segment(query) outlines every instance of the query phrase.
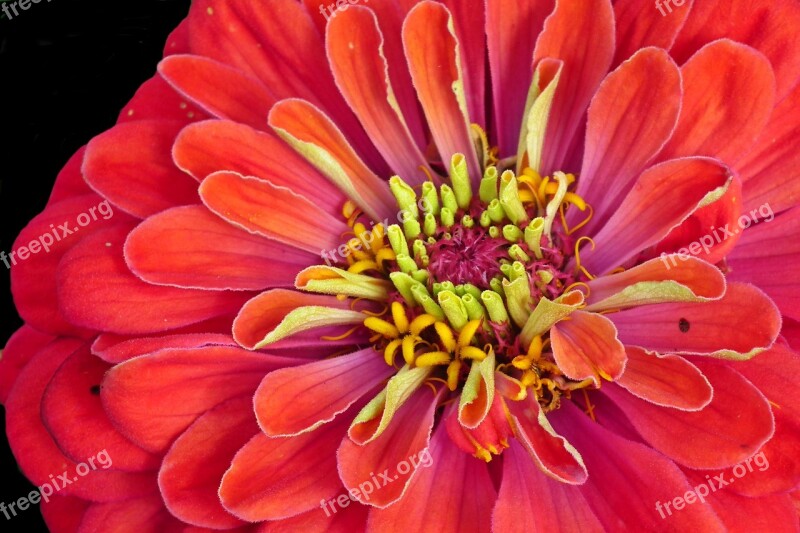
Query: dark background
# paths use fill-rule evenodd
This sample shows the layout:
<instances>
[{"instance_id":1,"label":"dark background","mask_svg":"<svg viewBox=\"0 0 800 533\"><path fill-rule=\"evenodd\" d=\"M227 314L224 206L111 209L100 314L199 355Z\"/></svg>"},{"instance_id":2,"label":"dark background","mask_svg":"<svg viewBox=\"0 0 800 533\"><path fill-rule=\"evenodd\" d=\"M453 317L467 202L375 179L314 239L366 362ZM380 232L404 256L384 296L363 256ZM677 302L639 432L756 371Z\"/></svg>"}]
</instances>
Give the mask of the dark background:
<instances>
[{"instance_id":1,"label":"dark background","mask_svg":"<svg viewBox=\"0 0 800 533\"><path fill-rule=\"evenodd\" d=\"M42 0L12 19L0 18L0 217L0 250L9 251L17 234L44 207L57 173L73 153L95 135L111 127L121 109L140 85L153 75L168 34L186 16L190 0L55 0ZM20 473L10 452L3 432L0 438L0 502L9 503L29 493L32 488ZM21 324L10 295L8 270L0 263L3 316L0 322L0 347ZM0 513L0 531L46 531L37 505L9 521ZM5 411L0 406L0 416L5 420Z\"/></svg>"}]
</instances>

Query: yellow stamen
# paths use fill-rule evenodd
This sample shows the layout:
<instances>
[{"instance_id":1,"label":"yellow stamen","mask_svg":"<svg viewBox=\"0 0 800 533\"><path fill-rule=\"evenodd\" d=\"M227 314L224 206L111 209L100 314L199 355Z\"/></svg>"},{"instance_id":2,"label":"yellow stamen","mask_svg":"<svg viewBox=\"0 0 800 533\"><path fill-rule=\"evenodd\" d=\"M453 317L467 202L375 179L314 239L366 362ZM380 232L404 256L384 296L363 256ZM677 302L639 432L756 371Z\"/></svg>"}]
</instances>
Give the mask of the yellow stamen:
<instances>
[{"instance_id":1,"label":"yellow stamen","mask_svg":"<svg viewBox=\"0 0 800 533\"><path fill-rule=\"evenodd\" d=\"M448 325L445 322L437 321L434 326L436 331L443 346L441 347L450 352L454 352L456 348L456 342L453 335L452 331Z\"/></svg>"},{"instance_id":2,"label":"yellow stamen","mask_svg":"<svg viewBox=\"0 0 800 533\"><path fill-rule=\"evenodd\" d=\"M445 352L437 351L423 354L416 358L415 363L417 367L428 367L449 364L451 360L450 354Z\"/></svg>"},{"instance_id":3,"label":"yellow stamen","mask_svg":"<svg viewBox=\"0 0 800 533\"><path fill-rule=\"evenodd\" d=\"M391 306L392 317L395 325L399 332L406 334L409 330L409 322L407 314L404 305L399 302L393 302Z\"/></svg>"},{"instance_id":4,"label":"yellow stamen","mask_svg":"<svg viewBox=\"0 0 800 533\"><path fill-rule=\"evenodd\" d=\"M458 385L459 377L462 364L460 360L454 360L448 365L447 372L447 383L449 391L455 391Z\"/></svg>"},{"instance_id":5,"label":"yellow stamen","mask_svg":"<svg viewBox=\"0 0 800 533\"><path fill-rule=\"evenodd\" d=\"M420 335L423 330L437 322L437 318L429 314L422 314L415 318L411 323L409 329L410 333L417 336Z\"/></svg>"},{"instance_id":6,"label":"yellow stamen","mask_svg":"<svg viewBox=\"0 0 800 533\"><path fill-rule=\"evenodd\" d=\"M374 317L369 317L364 322L364 326L371 330L384 336L385 337L393 339L399 337L400 333L397 327L381 319Z\"/></svg>"},{"instance_id":7,"label":"yellow stamen","mask_svg":"<svg viewBox=\"0 0 800 533\"><path fill-rule=\"evenodd\" d=\"M402 343L402 353L406 364L410 365L414 363L415 361L416 337L410 335L403 338Z\"/></svg>"},{"instance_id":8,"label":"yellow stamen","mask_svg":"<svg viewBox=\"0 0 800 533\"><path fill-rule=\"evenodd\" d=\"M385 349L384 354L385 361L388 365L393 366L395 357L398 349L401 345L403 341L400 339L395 339L388 344Z\"/></svg>"}]
</instances>

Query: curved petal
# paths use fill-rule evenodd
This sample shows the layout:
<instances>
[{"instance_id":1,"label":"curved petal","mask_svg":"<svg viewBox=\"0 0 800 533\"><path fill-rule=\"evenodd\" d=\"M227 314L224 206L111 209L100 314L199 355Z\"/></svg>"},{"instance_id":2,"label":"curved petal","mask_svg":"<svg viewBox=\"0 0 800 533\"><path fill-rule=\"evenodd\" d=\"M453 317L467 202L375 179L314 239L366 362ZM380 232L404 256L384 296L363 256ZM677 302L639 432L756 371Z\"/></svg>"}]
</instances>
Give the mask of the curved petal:
<instances>
[{"instance_id":1,"label":"curved petal","mask_svg":"<svg viewBox=\"0 0 800 533\"><path fill-rule=\"evenodd\" d=\"M548 477L533 463L518 442L512 441L509 449L503 453L503 470L497 502L494 508L492 524L493 531L508 533L528 533L534 531L557 531L565 533L601 533L604 529L578 488Z\"/></svg>"},{"instance_id":2,"label":"curved petal","mask_svg":"<svg viewBox=\"0 0 800 533\"><path fill-rule=\"evenodd\" d=\"M77 325L113 333L128 334L140 334L164 331L198 323L235 312L248 299L249 293L207 291L150 285L142 281L131 273L123 259L123 246L130 228L125 224L89 235L63 257L58 270L58 299L61 312L69 321Z\"/></svg>"},{"instance_id":3,"label":"curved petal","mask_svg":"<svg viewBox=\"0 0 800 533\"><path fill-rule=\"evenodd\" d=\"M364 128L393 171L407 182L413 184L422 183L426 178L425 169L432 173L422 153L414 140L397 103L389 76L387 61L383 54L384 38L378 25L378 19L375 13L364 7L354 6L332 18L327 28L326 41L327 54L337 85Z\"/></svg>"},{"instance_id":4,"label":"curved petal","mask_svg":"<svg viewBox=\"0 0 800 533\"><path fill-rule=\"evenodd\" d=\"M682 303L651 305L608 315L617 327L620 339L624 344L639 346L662 353L677 353L694 354L737 360L748 359L772 346L778 336L781 325L781 316L774 304L764 293L753 286L731 282L723 299L701 303Z\"/></svg>"},{"instance_id":5,"label":"curved petal","mask_svg":"<svg viewBox=\"0 0 800 533\"><path fill-rule=\"evenodd\" d=\"M604 392L621 408L643 438L655 448L682 465L697 469L715 469L731 467L753 455L773 436L775 425L769 404L760 391L735 371L720 364L698 363L701 370L714 386L714 395L710 404L698 412L689 412L668 407L663 407L641 400L612 384L605 387Z\"/></svg>"},{"instance_id":6,"label":"curved petal","mask_svg":"<svg viewBox=\"0 0 800 533\"><path fill-rule=\"evenodd\" d=\"M116 206L136 217L143 218L174 206L198 203L196 182L176 167L171 159L171 148L176 136L184 124L180 122L157 120L144 120L119 124L94 138L87 146L82 168L87 183Z\"/></svg>"},{"instance_id":7,"label":"curved petal","mask_svg":"<svg viewBox=\"0 0 800 533\"><path fill-rule=\"evenodd\" d=\"M606 77L593 98L588 110L586 144L580 177L576 191L593 209L593 219L582 232L589 233L596 224L605 221L622 200L636 179L665 144L675 127L681 107L682 87L680 71L665 51L657 48L647 48L641 50Z\"/></svg>"},{"instance_id":8,"label":"curved petal","mask_svg":"<svg viewBox=\"0 0 800 533\"><path fill-rule=\"evenodd\" d=\"M470 119L465 94L465 82L461 64L461 51L458 37L455 33L454 23L450 11L442 4L426 0L416 5L406 17L403 27L403 43L413 82L442 162L448 168L453 156L460 153L465 156L469 173L474 181L480 178L480 169L470 132Z\"/></svg>"},{"instance_id":9,"label":"curved petal","mask_svg":"<svg viewBox=\"0 0 800 533\"><path fill-rule=\"evenodd\" d=\"M244 124L223 120L209 120L188 126L182 130L176 139L173 149L173 157L177 166L200 181L217 171L228 170L244 175L258 177L278 186L285 187L302 196L313 199L314 203L333 215L338 215L345 200L345 196L320 174L303 158L273 134L256 130Z\"/></svg>"},{"instance_id":10,"label":"curved petal","mask_svg":"<svg viewBox=\"0 0 800 533\"><path fill-rule=\"evenodd\" d=\"M236 516L247 521L277 520L295 516L319 506L321 501L329 498L343 490L337 474L336 450L347 429L347 417L343 416L333 422L322 426L315 431L292 437L271 438L263 434L256 435L237 453L222 480L219 493L223 506Z\"/></svg>"},{"instance_id":11,"label":"curved petal","mask_svg":"<svg viewBox=\"0 0 800 533\"><path fill-rule=\"evenodd\" d=\"M188 333L171 332L162 336L143 337L137 336L132 337L122 336L106 333L99 335L91 346L92 353L104 361L114 364L123 362L138 356L145 355L164 349L175 348L190 349L213 345L223 345L234 346L235 344L229 334L215 333L203 333L203 325L197 325L198 332ZM214 328L209 327L206 331L213 331Z\"/></svg>"},{"instance_id":12,"label":"curved petal","mask_svg":"<svg viewBox=\"0 0 800 533\"><path fill-rule=\"evenodd\" d=\"M233 172L221 171L208 176L200 186L200 195L205 205L213 212L230 223L251 233L265 236L314 255L339 246L341 237L349 229L344 222L326 213L309 200L294 193L290 190L253 177L247 177Z\"/></svg>"},{"instance_id":13,"label":"curved petal","mask_svg":"<svg viewBox=\"0 0 800 533\"><path fill-rule=\"evenodd\" d=\"M544 149L545 158L540 173L544 176L559 170L567 172L577 170L578 161L567 161L572 144L582 122L582 118L592 97L611 66L614 52L614 15L611 0L589 0L569 1L559 0L553 13L545 22L544 28L537 41L534 54L534 64L545 58L563 60L564 67L553 104Z\"/></svg>"},{"instance_id":14,"label":"curved petal","mask_svg":"<svg viewBox=\"0 0 800 533\"><path fill-rule=\"evenodd\" d=\"M106 412L121 432L144 449L154 452L165 452L174 439L203 414L226 400L242 396L251 396L266 373L276 369L301 363L302 360L283 358L247 351L240 348L225 346L210 346L190 350L168 349L121 363L107 373L102 385L101 396Z\"/></svg>"},{"instance_id":15,"label":"curved petal","mask_svg":"<svg viewBox=\"0 0 800 533\"><path fill-rule=\"evenodd\" d=\"M6 344L4 349L0 353L0 404L5 404L9 393L20 373L34 355L57 338L38 331L28 325L24 325L13 334Z\"/></svg>"},{"instance_id":16,"label":"curved petal","mask_svg":"<svg viewBox=\"0 0 800 533\"><path fill-rule=\"evenodd\" d=\"M769 204L765 204L768 210L760 209L761 221L752 227L745 230L737 246L728 258L729 278L733 280L752 283L765 291L773 300L783 314L796 320L800 319L800 285L797 274L800 263L800 208L795 208L782 214L775 219L774 215L764 218L767 212L772 213Z\"/></svg>"},{"instance_id":17,"label":"curved petal","mask_svg":"<svg viewBox=\"0 0 800 533\"><path fill-rule=\"evenodd\" d=\"M227 290L262 290L269 287L293 287L297 272L318 261L316 255L302 251L242 230L217 217L202 206L186 206L171 209L149 218L130 233L124 247L125 260L132 272L148 283L194 289Z\"/></svg>"},{"instance_id":18,"label":"curved petal","mask_svg":"<svg viewBox=\"0 0 800 533\"><path fill-rule=\"evenodd\" d=\"M314 362L296 367L277 370L267 375L260 384L253 400L256 416L261 429L270 437L288 437L312 431L325 423L329 423L393 374L396 369L385 364L382 357L371 347L350 354Z\"/></svg>"},{"instance_id":19,"label":"curved petal","mask_svg":"<svg viewBox=\"0 0 800 533\"><path fill-rule=\"evenodd\" d=\"M278 102L269 113L269 123L279 136L327 177L337 187L376 221L396 211L395 201L386 182L373 172L352 148L336 124L321 110L309 102L293 98Z\"/></svg>"},{"instance_id":20,"label":"curved petal","mask_svg":"<svg viewBox=\"0 0 800 533\"><path fill-rule=\"evenodd\" d=\"M657 243L698 208L717 199L724 193L732 179L729 169L715 160L704 158L686 158L664 162L649 168L641 174L616 211L593 238L595 243L594 249L584 248L581 254L582 265L591 272L597 274L604 273L624 263L646 248Z\"/></svg>"},{"instance_id":21,"label":"curved petal","mask_svg":"<svg viewBox=\"0 0 800 533\"><path fill-rule=\"evenodd\" d=\"M316 508L294 517L265 523L258 529L258 533L295 533L299 531L310 531L322 533L351 533L365 530L369 507L362 505L352 504L352 500L346 499L344 508L337 506L338 499L325 502L328 506L322 505L323 513Z\"/></svg>"},{"instance_id":22,"label":"curved petal","mask_svg":"<svg viewBox=\"0 0 800 533\"><path fill-rule=\"evenodd\" d=\"M519 65L532 64L534 47L538 36L543 28L546 17L551 14L555 6L555 0L531 2L526 0L486 0L486 32L491 75L495 125L500 158L511 156L516 154L529 88L532 82L532 68L520 72ZM531 75L521 75L526 72Z\"/></svg>"},{"instance_id":23,"label":"curved petal","mask_svg":"<svg viewBox=\"0 0 800 533\"><path fill-rule=\"evenodd\" d=\"M577 381L592 379L598 388L601 378L611 381L618 379L625 369L627 358L623 344L619 341L614 323L603 315L581 311L575 311L568 318L555 324L550 331L554 358L558 366L566 376Z\"/></svg>"},{"instance_id":24,"label":"curved petal","mask_svg":"<svg viewBox=\"0 0 800 533\"><path fill-rule=\"evenodd\" d=\"M614 5L616 24L616 52L613 65L618 65L634 54L639 49L651 46L669 50L687 19L695 0L684 0L680 6L666 2L656 5L655 10L650 3L645 3L638 0L615 0Z\"/></svg>"},{"instance_id":25,"label":"curved petal","mask_svg":"<svg viewBox=\"0 0 800 533\"><path fill-rule=\"evenodd\" d=\"M486 503L496 501L496 492L485 464L464 453L451 443L444 427L440 427L433 436L430 449L431 463L429 467L419 470L412 480L403 498L389 508L371 510L366 531L434 531L442 533L455 533L463 531L489 531L491 526L491 507ZM442 483L446 483L449 490L441 490Z\"/></svg>"},{"instance_id":26,"label":"curved petal","mask_svg":"<svg viewBox=\"0 0 800 533\"><path fill-rule=\"evenodd\" d=\"M532 461L545 474L559 482L571 485L581 485L588 479L588 473L580 453L564 438L556 433L536 399L531 396L520 402L511 401L506 403L515 431L515 435L529 456L528 460Z\"/></svg>"},{"instance_id":27,"label":"curved petal","mask_svg":"<svg viewBox=\"0 0 800 533\"><path fill-rule=\"evenodd\" d=\"M215 529L229 529L246 524L231 515L221 505L218 493L220 482L237 451L249 441L259 431L252 413L252 405L249 397L240 397L221 404L198 418L173 444L165 456L159 472L159 487L164 500L164 504L171 513L182 521L200 527Z\"/></svg>"},{"instance_id":28,"label":"curved petal","mask_svg":"<svg viewBox=\"0 0 800 533\"><path fill-rule=\"evenodd\" d=\"M277 100L270 90L256 79L235 68L204 57L188 55L173 55L162 60L158 67L159 72L175 89L213 116L246 124L259 129L266 129L266 115Z\"/></svg>"},{"instance_id":29,"label":"curved petal","mask_svg":"<svg viewBox=\"0 0 800 533\"><path fill-rule=\"evenodd\" d=\"M756 50L742 44L727 40L720 40L705 46L682 66L681 71L684 82L684 97L678 124L671 140L664 148L659 157L661 161L680 157L697 155L715 157L727 162L733 162L749 150L767 122L775 103L775 80L769 61Z\"/></svg>"},{"instance_id":30,"label":"curved petal","mask_svg":"<svg viewBox=\"0 0 800 533\"><path fill-rule=\"evenodd\" d=\"M794 28L800 27L800 7L793 0L776 0L766 4L758 2L744 2L736 0L710 0L695 2L686 24L680 33L671 51L678 62L683 63L699 49L708 43L721 38L728 38L753 47L768 57L777 77L778 100L782 99L795 86L800 75L800 52L795 45L796 39Z\"/></svg>"},{"instance_id":31,"label":"curved petal","mask_svg":"<svg viewBox=\"0 0 800 533\"><path fill-rule=\"evenodd\" d=\"M590 292L586 299L587 303L586 310L596 312L650 304L683 301L706 301L721 298L725 293L726 279L719 269L704 261L693 258L682 258L679 264L676 260L676 256L663 254L659 259L653 259L622 272L597 278L587 282Z\"/></svg>"},{"instance_id":32,"label":"curved petal","mask_svg":"<svg viewBox=\"0 0 800 533\"><path fill-rule=\"evenodd\" d=\"M143 120L160 120L177 121L187 124L197 121L209 119L208 115L201 109L175 90L160 74L156 74L138 88L133 97L119 113L118 123Z\"/></svg>"},{"instance_id":33,"label":"curved petal","mask_svg":"<svg viewBox=\"0 0 800 533\"><path fill-rule=\"evenodd\" d=\"M673 355L652 355L639 347L626 347L627 363L625 371L615 382L635 396L659 406L688 411L698 411L708 406L713 396L713 389L708 380L698 368L681 356Z\"/></svg>"},{"instance_id":34,"label":"curved petal","mask_svg":"<svg viewBox=\"0 0 800 533\"><path fill-rule=\"evenodd\" d=\"M376 440L362 446L345 437L337 453L340 477L353 498L362 503L381 509L387 508L402 498L415 477L421 475L420 469L429 467L432 458L429 447L437 405L442 396L442 390L432 395L426 387L418 390L398 412L394 423ZM379 473L380 478L375 478L375 473Z\"/></svg>"}]
</instances>

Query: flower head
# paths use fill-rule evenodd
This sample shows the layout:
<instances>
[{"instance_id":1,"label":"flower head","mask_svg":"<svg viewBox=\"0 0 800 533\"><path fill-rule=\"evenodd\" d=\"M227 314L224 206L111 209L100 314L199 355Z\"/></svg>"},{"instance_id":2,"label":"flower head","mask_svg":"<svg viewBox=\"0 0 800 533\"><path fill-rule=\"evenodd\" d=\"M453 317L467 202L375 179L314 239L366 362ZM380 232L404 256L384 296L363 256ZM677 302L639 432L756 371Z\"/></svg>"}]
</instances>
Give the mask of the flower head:
<instances>
[{"instance_id":1,"label":"flower head","mask_svg":"<svg viewBox=\"0 0 800 533\"><path fill-rule=\"evenodd\" d=\"M10 341L3 364L15 383L4 388L9 438L25 474L40 483L58 463L80 460L94 444L114 457L114 468L57 496L45 509L51 525L71 515L87 530L107 519L131 529L158 522L157 528L290 529L494 531L709 528L734 527L758 514L763 528L797 521L791 494L800 481L793 450L800 412L790 379L800 362L796 354L797 187L791 139L796 132L800 53L790 40L800 12L789 0L768 9L736 0L677 6L669 16L631 0L576 0L552 2L385 2L335 7L284 0L258 2L203 0L172 36L157 76L141 88L115 127L94 139L64 170L50 204L19 239L103 197L121 214L12 272L17 303L28 324ZM711 22L717 10L731 12L728 22ZM769 459L773 468L737 473ZM77 409L87 424L64 422ZM712 485L719 473L736 484Z\"/></svg>"}]
</instances>

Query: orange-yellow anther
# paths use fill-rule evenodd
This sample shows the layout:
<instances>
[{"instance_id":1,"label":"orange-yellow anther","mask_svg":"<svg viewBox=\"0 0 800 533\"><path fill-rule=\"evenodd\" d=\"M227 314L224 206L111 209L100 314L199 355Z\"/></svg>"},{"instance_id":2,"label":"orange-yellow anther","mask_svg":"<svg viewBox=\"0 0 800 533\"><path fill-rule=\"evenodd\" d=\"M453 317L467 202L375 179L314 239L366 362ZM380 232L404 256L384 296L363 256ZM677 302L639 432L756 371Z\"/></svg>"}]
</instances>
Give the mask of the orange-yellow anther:
<instances>
[{"instance_id":1,"label":"orange-yellow anther","mask_svg":"<svg viewBox=\"0 0 800 533\"><path fill-rule=\"evenodd\" d=\"M436 317L428 314L424 314L415 318L411 323L409 329L412 335L420 335L423 330L432 325L437 321Z\"/></svg>"},{"instance_id":2,"label":"orange-yellow anther","mask_svg":"<svg viewBox=\"0 0 800 533\"><path fill-rule=\"evenodd\" d=\"M451 329L446 323L438 321L434 325L435 329L442 345L442 348L447 351L453 353L456 349L456 342Z\"/></svg>"},{"instance_id":3,"label":"orange-yellow anther","mask_svg":"<svg viewBox=\"0 0 800 533\"><path fill-rule=\"evenodd\" d=\"M474 338L476 333L481 326L482 320L478 319L469 322L464 326L459 335L458 341L458 345L461 347L469 346L472 342Z\"/></svg>"},{"instance_id":4,"label":"orange-yellow anther","mask_svg":"<svg viewBox=\"0 0 800 533\"><path fill-rule=\"evenodd\" d=\"M410 365L414 363L415 359L415 354L416 344L417 338L413 336L409 335L404 337L402 341L402 349L403 357L406 363Z\"/></svg>"},{"instance_id":5,"label":"orange-yellow anther","mask_svg":"<svg viewBox=\"0 0 800 533\"><path fill-rule=\"evenodd\" d=\"M454 360L448 365L447 372L447 383L449 391L455 391L458 385L460 373L461 368L462 364L460 360Z\"/></svg>"},{"instance_id":6,"label":"orange-yellow anther","mask_svg":"<svg viewBox=\"0 0 800 533\"><path fill-rule=\"evenodd\" d=\"M393 339L399 337L400 333L396 327L388 322L376 317L368 317L364 322L365 327L387 338Z\"/></svg>"},{"instance_id":7,"label":"orange-yellow anther","mask_svg":"<svg viewBox=\"0 0 800 533\"><path fill-rule=\"evenodd\" d=\"M393 366L396 353L398 349L402 343L402 339L395 339L388 344L385 349L384 354L385 361L389 366Z\"/></svg>"},{"instance_id":8,"label":"orange-yellow anther","mask_svg":"<svg viewBox=\"0 0 800 533\"><path fill-rule=\"evenodd\" d=\"M409 331L409 322L407 314L405 308L403 304L399 302L393 302L391 306L391 311L394 324L399 331L399 332L404 334Z\"/></svg>"},{"instance_id":9,"label":"orange-yellow anther","mask_svg":"<svg viewBox=\"0 0 800 533\"><path fill-rule=\"evenodd\" d=\"M423 354L418 357L415 362L417 367L426 367L449 364L451 360L450 354L445 352L437 351Z\"/></svg>"}]
</instances>

